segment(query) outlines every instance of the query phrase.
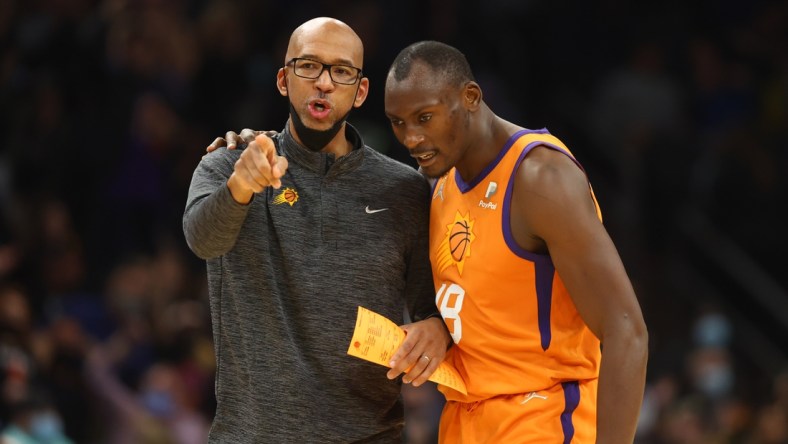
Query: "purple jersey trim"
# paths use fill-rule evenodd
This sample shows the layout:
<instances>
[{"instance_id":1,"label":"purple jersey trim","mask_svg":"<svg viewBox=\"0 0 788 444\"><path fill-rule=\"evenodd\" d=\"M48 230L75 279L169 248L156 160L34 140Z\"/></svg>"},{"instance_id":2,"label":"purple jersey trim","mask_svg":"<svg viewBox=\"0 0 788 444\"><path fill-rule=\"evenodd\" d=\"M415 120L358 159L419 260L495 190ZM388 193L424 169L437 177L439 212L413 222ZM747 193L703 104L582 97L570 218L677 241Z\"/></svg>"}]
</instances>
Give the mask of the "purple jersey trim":
<instances>
[{"instance_id":1,"label":"purple jersey trim","mask_svg":"<svg viewBox=\"0 0 788 444\"><path fill-rule=\"evenodd\" d=\"M534 253L526 250L519 246L513 236L510 222L512 197L516 172L526 155L536 146L545 146L563 153L571 159L582 169L579 163L565 150L558 146L541 141L535 141L526 146L518 158L508 182L502 208L502 227L504 239L510 250L519 257L534 263L535 270L537 305L537 312L541 343L542 348L546 351L550 347L552 333L550 319L552 303L552 286L555 273L555 268L549 255Z\"/></svg>"},{"instance_id":2,"label":"purple jersey trim","mask_svg":"<svg viewBox=\"0 0 788 444\"><path fill-rule=\"evenodd\" d=\"M544 352L549 348L551 341L551 319L552 293L552 287L555 269L548 255L544 256L547 260L534 261L535 273L535 285L537 304L538 325L540 334L541 346Z\"/></svg>"},{"instance_id":3,"label":"purple jersey trim","mask_svg":"<svg viewBox=\"0 0 788 444\"><path fill-rule=\"evenodd\" d=\"M539 130L533 130L527 129L521 130L512 135L507 141L504 146L498 154L494 161L487 165L476 177L466 184L456 169L455 170L455 181L461 193L465 193L471 190L487 176L498 164L518 138L527 134L549 134L548 129L544 128Z\"/></svg>"},{"instance_id":4,"label":"purple jersey trim","mask_svg":"<svg viewBox=\"0 0 788 444\"><path fill-rule=\"evenodd\" d=\"M525 147L519 157L510 176L507 186L502 211L502 223L504 239L507 245L513 253L522 258L534 262L546 256L539 254L530 252L520 247L514 239L511 228L510 218L511 212L511 201L516 173L524 158L535 146L545 146L558 151L566 155L582 170L582 166L578 162L578 161L565 150L557 146L541 141L535 141Z\"/></svg>"},{"instance_id":5,"label":"purple jersey trim","mask_svg":"<svg viewBox=\"0 0 788 444\"><path fill-rule=\"evenodd\" d=\"M579 386L577 381L563 382L562 387L564 391L565 404L565 408L560 417L564 437L563 444L570 444L575 432L572 420L573 413L579 404L580 400Z\"/></svg>"}]
</instances>

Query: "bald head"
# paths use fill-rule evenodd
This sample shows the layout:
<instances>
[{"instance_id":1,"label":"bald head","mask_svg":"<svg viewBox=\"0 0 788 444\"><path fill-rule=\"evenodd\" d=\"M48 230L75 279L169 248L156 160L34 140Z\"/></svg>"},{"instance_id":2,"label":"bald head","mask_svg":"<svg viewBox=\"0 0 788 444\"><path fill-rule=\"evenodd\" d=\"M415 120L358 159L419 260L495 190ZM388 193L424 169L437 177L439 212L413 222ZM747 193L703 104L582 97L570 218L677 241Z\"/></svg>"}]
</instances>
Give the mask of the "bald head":
<instances>
[{"instance_id":1,"label":"bald head","mask_svg":"<svg viewBox=\"0 0 788 444\"><path fill-rule=\"evenodd\" d=\"M285 64L294 57L314 57L321 54L331 54L332 60L322 60L327 63L335 63L342 61L357 67L363 67L363 44L359 36L345 23L336 19L328 17L318 17L305 22L294 30L290 38L285 59Z\"/></svg>"}]
</instances>

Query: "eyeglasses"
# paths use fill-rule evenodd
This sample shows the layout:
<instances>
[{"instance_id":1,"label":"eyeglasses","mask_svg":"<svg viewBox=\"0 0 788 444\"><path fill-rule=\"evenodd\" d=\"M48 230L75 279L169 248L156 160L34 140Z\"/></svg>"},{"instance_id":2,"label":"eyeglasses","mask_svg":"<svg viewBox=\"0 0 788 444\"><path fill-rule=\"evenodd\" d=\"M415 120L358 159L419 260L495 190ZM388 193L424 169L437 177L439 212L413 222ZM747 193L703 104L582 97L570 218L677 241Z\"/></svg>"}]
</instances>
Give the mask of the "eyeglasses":
<instances>
[{"instance_id":1,"label":"eyeglasses","mask_svg":"<svg viewBox=\"0 0 788 444\"><path fill-rule=\"evenodd\" d=\"M327 64L305 58L293 58L285 64L288 65L293 64L293 71L296 76L309 79L317 79L322 74L324 70L328 70L331 80L336 83L346 85L350 85L355 84L362 74L362 69L351 66L338 64Z\"/></svg>"}]
</instances>

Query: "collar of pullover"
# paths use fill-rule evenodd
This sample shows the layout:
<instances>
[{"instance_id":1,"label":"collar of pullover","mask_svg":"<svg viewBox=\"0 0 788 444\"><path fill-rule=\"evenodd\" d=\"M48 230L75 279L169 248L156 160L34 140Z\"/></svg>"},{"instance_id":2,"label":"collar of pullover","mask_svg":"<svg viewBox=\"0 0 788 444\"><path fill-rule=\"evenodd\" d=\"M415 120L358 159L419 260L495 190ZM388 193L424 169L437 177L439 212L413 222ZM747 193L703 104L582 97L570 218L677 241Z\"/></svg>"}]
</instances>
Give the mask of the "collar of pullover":
<instances>
[{"instance_id":1,"label":"collar of pullover","mask_svg":"<svg viewBox=\"0 0 788 444\"><path fill-rule=\"evenodd\" d=\"M335 154L311 151L297 142L290 131L288 121L279 138L279 147L281 152L290 162L294 161L306 168L321 175L332 176L354 169L362 163L364 155L364 144L360 134L353 126L346 122L345 133L347 139L353 147L352 151L336 160Z\"/></svg>"}]
</instances>

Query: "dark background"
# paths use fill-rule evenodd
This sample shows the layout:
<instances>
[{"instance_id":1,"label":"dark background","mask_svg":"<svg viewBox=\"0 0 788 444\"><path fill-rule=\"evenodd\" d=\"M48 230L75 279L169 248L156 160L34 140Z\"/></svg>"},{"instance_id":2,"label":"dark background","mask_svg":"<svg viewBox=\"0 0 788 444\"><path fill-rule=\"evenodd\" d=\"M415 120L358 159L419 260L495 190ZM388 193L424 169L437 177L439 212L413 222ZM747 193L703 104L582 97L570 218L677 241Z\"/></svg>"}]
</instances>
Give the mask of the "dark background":
<instances>
[{"instance_id":1,"label":"dark background","mask_svg":"<svg viewBox=\"0 0 788 444\"><path fill-rule=\"evenodd\" d=\"M605 222L631 276L650 331L649 375L637 442L786 442L788 438L788 274L786 270L786 168L788 162L788 1L589 2L490 0L357 1L161 0L0 0L0 364L3 400L0 427L9 423L18 401L40 392L61 417L67 435L76 442L124 442L113 437L108 424L121 423L141 436L125 442L172 442L172 421L137 402L149 386L167 385L192 430L201 430L212 413L213 358L203 263L186 248L180 227L191 174L209 142L227 130L283 128L287 102L277 93L274 82L290 32L306 19L326 14L351 24L365 43L364 71L371 83L369 100L349 117L372 147L413 165L393 138L383 111L383 87L388 66L400 49L420 39L438 39L465 51L488 103L498 115L528 128L547 128L567 144L586 169L602 207ZM408 390L410 442L429 442L437 406L430 390ZM166 368L176 381L159 376L151 368ZM199 442L199 431L177 442Z\"/></svg>"}]
</instances>

